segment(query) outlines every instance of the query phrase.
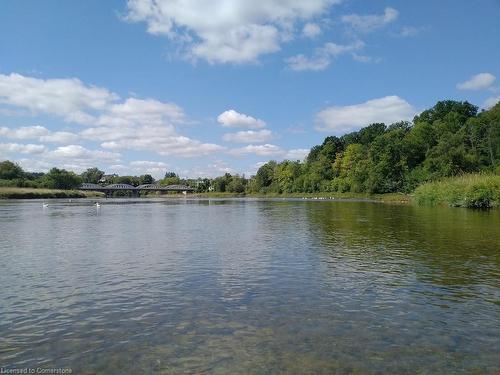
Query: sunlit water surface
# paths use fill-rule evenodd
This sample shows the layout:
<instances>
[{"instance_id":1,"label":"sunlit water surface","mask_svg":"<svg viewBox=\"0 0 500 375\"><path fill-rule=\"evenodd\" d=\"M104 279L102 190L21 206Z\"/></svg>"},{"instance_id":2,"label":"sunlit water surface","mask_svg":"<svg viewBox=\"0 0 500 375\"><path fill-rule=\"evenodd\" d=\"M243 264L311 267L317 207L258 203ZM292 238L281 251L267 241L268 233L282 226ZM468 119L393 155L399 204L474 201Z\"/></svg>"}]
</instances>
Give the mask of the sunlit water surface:
<instances>
[{"instance_id":1,"label":"sunlit water surface","mask_svg":"<svg viewBox=\"0 0 500 375\"><path fill-rule=\"evenodd\" d=\"M484 212L461 209L412 207L360 202L281 200L116 200L103 201L99 210L89 201L53 201L43 210L41 201L0 201L0 366L9 368L42 367L70 367L75 374L221 374L450 373L500 373L500 210Z\"/></svg>"}]
</instances>

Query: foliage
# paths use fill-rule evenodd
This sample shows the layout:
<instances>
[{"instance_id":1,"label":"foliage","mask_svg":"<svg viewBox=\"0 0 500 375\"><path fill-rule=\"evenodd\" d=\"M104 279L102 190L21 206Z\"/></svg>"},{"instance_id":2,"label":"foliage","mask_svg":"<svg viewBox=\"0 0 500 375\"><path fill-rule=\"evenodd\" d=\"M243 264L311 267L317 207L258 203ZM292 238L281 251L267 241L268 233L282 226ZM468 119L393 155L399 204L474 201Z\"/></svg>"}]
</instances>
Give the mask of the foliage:
<instances>
[{"instance_id":1,"label":"foliage","mask_svg":"<svg viewBox=\"0 0 500 375\"><path fill-rule=\"evenodd\" d=\"M23 170L19 165L7 160L5 161L0 162L0 179L10 180L23 178L22 177L24 176L24 172Z\"/></svg>"},{"instance_id":2,"label":"foliage","mask_svg":"<svg viewBox=\"0 0 500 375\"><path fill-rule=\"evenodd\" d=\"M42 182L43 187L54 189L72 189L77 188L82 182L82 178L74 173L75 172L70 172L63 169L53 168L44 176L43 175Z\"/></svg>"},{"instance_id":3,"label":"foliage","mask_svg":"<svg viewBox=\"0 0 500 375\"><path fill-rule=\"evenodd\" d=\"M38 188L37 189L29 188L17 188L19 187L10 188L0 187L0 199L39 199L62 198L77 198L96 197L96 196L100 197L104 195L103 193L93 192L86 192L71 190L42 189Z\"/></svg>"},{"instance_id":4,"label":"foliage","mask_svg":"<svg viewBox=\"0 0 500 375\"><path fill-rule=\"evenodd\" d=\"M83 182L88 183L92 183L96 184L100 182L100 181L103 177L105 173L96 167L92 168L90 168L85 171L81 175Z\"/></svg>"},{"instance_id":5,"label":"foliage","mask_svg":"<svg viewBox=\"0 0 500 375\"><path fill-rule=\"evenodd\" d=\"M415 116L412 123L404 121L388 125L381 123L371 124L357 131L339 137L327 136L322 144L312 147L305 161L270 161L262 165L250 179L228 173L212 179L182 179L174 172L166 172L164 178L157 182L162 185L184 184L193 187L198 192L249 194L319 194L323 193L348 194L370 194L409 193L424 184L418 191L421 197L426 196L425 201L448 201L454 205L454 199L435 196L433 185L425 183L469 173L500 173L500 103L489 110L478 113L478 108L470 103L449 100L438 102L435 106ZM54 168L47 175L25 172L13 162L3 160L0 164L0 186L35 187L45 187L67 189L76 188L82 181L97 183L104 177L107 183L124 183L136 186L155 182L151 175L133 176L106 175L97 168L87 169L80 177L71 172ZM495 200L494 185L467 185L467 204L462 196L445 189L447 197L456 197L458 205L481 207L491 205Z\"/></svg>"},{"instance_id":6,"label":"foliage","mask_svg":"<svg viewBox=\"0 0 500 375\"><path fill-rule=\"evenodd\" d=\"M459 176L446 178L438 181L425 183L416 189L414 198L418 204L427 205L441 205L443 204L452 206L472 208L488 208L500 206L500 175L486 174L467 174Z\"/></svg>"},{"instance_id":7,"label":"foliage","mask_svg":"<svg viewBox=\"0 0 500 375\"><path fill-rule=\"evenodd\" d=\"M414 118L414 122L399 122L388 126L380 123L372 124L358 131L347 134L339 138L332 136L326 137L323 143L312 148L304 163L295 163L286 160L280 163L273 161L267 163L260 167L255 176L250 182L248 191L253 193L334 192L370 193L375 194L399 192L409 193L419 185L426 182L457 175L482 171L494 171L500 164L500 104L478 114L477 108L468 102L442 101Z\"/></svg>"}]
</instances>

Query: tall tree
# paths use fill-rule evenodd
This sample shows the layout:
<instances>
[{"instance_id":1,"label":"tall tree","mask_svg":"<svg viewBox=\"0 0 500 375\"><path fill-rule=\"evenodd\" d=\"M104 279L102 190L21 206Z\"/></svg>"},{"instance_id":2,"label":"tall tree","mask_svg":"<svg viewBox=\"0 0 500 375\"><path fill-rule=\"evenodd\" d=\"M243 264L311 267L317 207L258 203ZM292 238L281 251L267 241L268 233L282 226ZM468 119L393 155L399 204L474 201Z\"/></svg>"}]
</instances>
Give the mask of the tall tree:
<instances>
[{"instance_id":1,"label":"tall tree","mask_svg":"<svg viewBox=\"0 0 500 375\"><path fill-rule=\"evenodd\" d=\"M7 160L0 162L0 179L12 180L15 179L23 178L24 176L24 172L23 170L19 165L8 160Z\"/></svg>"},{"instance_id":2,"label":"tall tree","mask_svg":"<svg viewBox=\"0 0 500 375\"><path fill-rule=\"evenodd\" d=\"M92 168L89 168L84 172L81 175L83 182L89 183L93 183L97 184L101 180L105 173L96 167Z\"/></svg>"}]
</instances>

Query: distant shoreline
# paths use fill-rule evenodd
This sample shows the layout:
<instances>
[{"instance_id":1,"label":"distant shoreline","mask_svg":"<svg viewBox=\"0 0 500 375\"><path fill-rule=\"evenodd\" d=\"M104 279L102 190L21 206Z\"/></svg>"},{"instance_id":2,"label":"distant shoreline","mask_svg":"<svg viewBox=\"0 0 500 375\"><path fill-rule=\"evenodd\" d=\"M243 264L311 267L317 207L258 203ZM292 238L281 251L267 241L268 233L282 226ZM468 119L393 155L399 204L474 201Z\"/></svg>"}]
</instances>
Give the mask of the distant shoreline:
<instances>
[{"instance_id":1,"label":"distant shoreline","mask_svg":"<svg viewBox=\"0 0 500 375\"><path fill-rule=\"evenodd\" d=\"M0 187L0 199L4 200L41 199L68 198L81 198L104 197L104 193L94 192L87 192L76 190L44 189L46 188L31 188L9 187Z\"/></svg>"},{"instance_id":2,"label":"distant shoreline","mask_svg":"<svg viewBox=\"0 0 500 375\"><path fill-rule=\"evenodd\" d=\"M325 200L329 199L370 201L394 204L408 204L412 203L424 206L440 206L461 207L479 209L500 208L500 175L479 173L452 177L422 184L411 194L397 193L380 194L326 192L306 193L240 193L218 192L190 193L186 197L197 198L285 198L315 200ZM105 198L105 193L93 191L46 189L38 188L0 187L0 199L40 199L63 198ZM183 194L149 194L140 195L146 198L175 198L184 197Z\"/></svg>"},{"instance_id":3,"label":"distant shoreline","mask_svg":"<svg viewBox=\"0 0 500 375\"><path fill-rule=\"evenodd\" d=\"M230 193L210 192L208 193L196 193L188 194L187 197L196 198L291 198L298 199L303 198L311 200L340 199L351 199L392 203L400 203L405 204L410 203L410 195L396 193L380 194L335 193L288 193L282 194L270 193L266 194L252 193ZM0 187L0 199L18 200L25 199L44 199L67 198L105 198L104 194L99 192L71 190L26 188L10 187ZM141 197L145 198L174 198L185 197L181 194L167 194L161 195L149 194Z\"/></svg>"}]
</instances>

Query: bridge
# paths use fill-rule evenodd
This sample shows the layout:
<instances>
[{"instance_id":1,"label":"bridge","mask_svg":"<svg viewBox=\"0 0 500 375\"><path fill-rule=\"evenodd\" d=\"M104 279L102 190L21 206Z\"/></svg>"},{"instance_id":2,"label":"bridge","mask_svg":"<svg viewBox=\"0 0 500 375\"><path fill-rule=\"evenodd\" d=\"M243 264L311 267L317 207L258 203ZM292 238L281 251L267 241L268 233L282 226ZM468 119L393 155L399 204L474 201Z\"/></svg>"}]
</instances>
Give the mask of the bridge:
<instances>
[{"instance_id":1,"label":"bridge","mask_svg":"<svg viewBox=\"0 0 500 375\"><path fill-rule=\"evenodd\" d=\"M138 196L141 191L168 192L181 192L185 193L190 192L194 192L194 189L191 187L183 185L169 185L165 186L154 184L145 184L137 186L121 183L117 184L113 184L105 186L100 185L91 183L84 183L77 189L87 191L93 191L104 192L107 196L111 196L113 192L120 191L131 191L134 196Z\"/></svg>"}]
</instances>

